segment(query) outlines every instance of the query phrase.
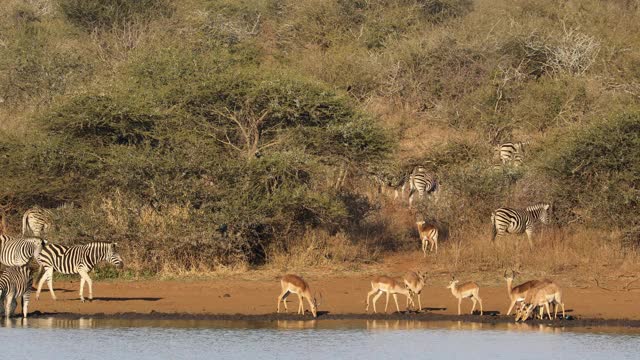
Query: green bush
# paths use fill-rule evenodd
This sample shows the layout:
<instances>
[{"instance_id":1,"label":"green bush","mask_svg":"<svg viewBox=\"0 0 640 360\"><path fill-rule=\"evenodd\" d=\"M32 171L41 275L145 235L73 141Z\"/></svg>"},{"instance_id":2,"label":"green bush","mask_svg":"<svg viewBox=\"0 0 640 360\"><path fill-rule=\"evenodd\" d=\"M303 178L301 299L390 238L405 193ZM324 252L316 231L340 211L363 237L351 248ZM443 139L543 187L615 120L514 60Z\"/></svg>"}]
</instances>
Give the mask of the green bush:
<instances>
[{"instance_id":1,"label":"green bush","mask_svg":"<svg viewBox=\"0 0 640 360\"><path fill-rule=\"evenodd\" d=\"M183 65L171 62L183 68L174 69L175 81L164 85L164 89L147 89L144 84L158 79L151 72L135 72L130 81L104 95L77 95L38 118L46 135L43 140L24 142L17 140L3 142L0 151L10 160L6 167L16 175L2 185L7 201L27 205L31 201L43 204L59 204L69 200L95 207L86 222L92 227L109 228L98 203L111 203L117 193L128 200L116 208L121 230L113 230L132 252L155 247L155 251L167 251L186 268L193 268L213 258L216 264L230 265L236 262L252 263L264 261L265 250L273 241L304 233L309 227L326 226L341 229L364 215L348 210L351 197L337 191L326 175L344 168L358 168L385 158L392 146L390 138L373 120L355 109L350 100L320 84L302 77L253 67L231 68L202 77L189 61ZM192 220L172 226L163 237L180 236L173 244L160 244L144 239L149 227L140 227L135 208L142 209L145 203L161 214L167 208L183 208L209 221ZM141 265L141 269L159 270L166 261L154 260ZM92 229L80 226L72 236L77 239L87 238ZM108 232L93 233L92 238L108 238ZM212 225L228 229L220 232L202 227Z\"/></svg>"}]
</instances>

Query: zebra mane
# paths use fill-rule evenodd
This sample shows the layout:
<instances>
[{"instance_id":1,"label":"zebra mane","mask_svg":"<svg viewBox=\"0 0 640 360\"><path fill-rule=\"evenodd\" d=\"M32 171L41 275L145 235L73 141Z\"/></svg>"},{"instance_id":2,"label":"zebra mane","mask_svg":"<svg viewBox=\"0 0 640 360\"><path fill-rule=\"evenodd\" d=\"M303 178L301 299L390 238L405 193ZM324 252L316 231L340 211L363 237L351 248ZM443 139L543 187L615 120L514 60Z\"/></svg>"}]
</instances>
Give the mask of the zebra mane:
<instances>
[{"instance_id":1,"label":"zebra mane","mask_svg":"<svg viewBox=\"0 0 640 360\"><path fill-rule=\"evenodd\" d=\"M550 206L550 204L546 203L540 203L527 207L526 210L528 212L535 212L540 210L544 208L549 208Z\"/></svg>"}]
</instances>

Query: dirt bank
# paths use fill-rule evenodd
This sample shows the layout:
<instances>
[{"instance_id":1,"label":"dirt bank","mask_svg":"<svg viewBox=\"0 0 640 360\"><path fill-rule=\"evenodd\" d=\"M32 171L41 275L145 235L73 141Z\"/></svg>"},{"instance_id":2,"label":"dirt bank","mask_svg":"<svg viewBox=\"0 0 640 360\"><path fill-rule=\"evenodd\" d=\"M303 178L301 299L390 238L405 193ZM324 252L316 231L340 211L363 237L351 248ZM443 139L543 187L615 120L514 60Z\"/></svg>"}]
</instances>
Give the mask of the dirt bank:
<instances>
[{"instance_id":1,"label":"dirt bank","mask_svg":"<svg viewBox=\"0 0 640 360\"><path fill-rule=\"evenodd\" d=\"M95 301L82 303L78 298L79 281L57 281L55 285L59 301L53 301L49 293L44 291L38 301L33 295L30 308L34 316L41 314L69 317L86 315L135 318L236 319L252 320L301 319L297 315L285 314L274 315L280 283L275 279L249 280L244 279L195 281L161 281L157 280L128 282L94 282ZM324 293L320 307L322 319L380 319L451 320L494 322L513 321L503 316L509 305L505 287L482 287L480 293L484 303L484 310L487 315L483 317L466 315L459 318L456 314L457 301L444 286L430 286L423 291L422 304L426 312L420 314L366 315L365 310L365 297L370 288L368 276L338 277L308 278L313 290ZM564 287L564 299L568 315L574 318L573 324L584 326L599 324L625 326L640 326L640 305L637 300L639 295L638 291L606 291L595 286L580 288ZM297 298L292 296L289 303L289 311L297 309ZM470 300L463 300L462 312L468 312L472 306ZM384 296L378 301L378 312L384 311ZM404 311L406 298L399 296L400 309ZM391 297L389 312L396 310Z\"/></svg>"}]
</instances>

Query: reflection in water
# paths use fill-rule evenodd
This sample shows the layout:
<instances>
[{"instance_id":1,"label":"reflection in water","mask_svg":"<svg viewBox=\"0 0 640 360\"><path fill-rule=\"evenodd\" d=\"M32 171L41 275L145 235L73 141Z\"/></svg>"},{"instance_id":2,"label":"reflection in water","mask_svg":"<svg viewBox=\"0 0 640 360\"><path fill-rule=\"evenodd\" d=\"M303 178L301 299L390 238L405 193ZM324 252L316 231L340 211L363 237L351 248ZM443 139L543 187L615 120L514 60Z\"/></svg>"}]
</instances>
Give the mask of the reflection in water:
<instances>
[{"instance_id":1,"label":"reflection in water","mask_svg":"<svg viewBox=\"0 0 640 360\"><path fill-rule=\"evenodd\" d=\"M599 327L591 328L572 327L568 328L547 326L543 324L515 323L482 323L458 321L429 321L407 320L366 320L362 319L342 320L286 320L264 321L224 320L164 320L118 319L100 319L88 318L70 319L49 317L45 318L33 318L23 319L15 316L14 318L0 320L1 328L81 329L120 328L166 328L189 329L265 329L300 330L304 329L335 330L347 329L362 330L440 330L477 331L482 330L505 331L512 333L528 333L559 334L568 332L579 333L621 333L640 334L640 329L634 328Z\"/></svg>"},{"instance_id":2,"label":"reflection in water","mask_svg":"<svg viewBox=\"0 0 640 360\"><path fill-rule=\"evenodd\" d=\"M311 329L316 328L317 324L317 320L307 320L303 321L299 320L277 320L277 328L282 329L300 330L301 329Z\"/></svg>"},{"instance_id":3,"label":"reflection in water","mask_svg":"<svg viewBox=\"0 0 640 360\"><path fill-rule=\"evenodd\" d=\"M421 356L432 359L469 358L505 358L505 354L518 352L518 359L580 359L589 358L636 359L640 333L613 333L614 329L597 328L598 333L572 329L553 328L542 325L533 326L520 323L487 324L464 322L431 322L396 320L233 321L97 319L85 318L73 320L48 318L33 318L26 320L15 318L1 323L2 359L24 358L25 349L29 349L29 357L46 359L57 358L68 360L117 358L121 360L172 359L243 359L252 358L269 359L296 358L315 359L360 358L367 354L375 358L415 358Z\"/></svg>"}]
</instances>

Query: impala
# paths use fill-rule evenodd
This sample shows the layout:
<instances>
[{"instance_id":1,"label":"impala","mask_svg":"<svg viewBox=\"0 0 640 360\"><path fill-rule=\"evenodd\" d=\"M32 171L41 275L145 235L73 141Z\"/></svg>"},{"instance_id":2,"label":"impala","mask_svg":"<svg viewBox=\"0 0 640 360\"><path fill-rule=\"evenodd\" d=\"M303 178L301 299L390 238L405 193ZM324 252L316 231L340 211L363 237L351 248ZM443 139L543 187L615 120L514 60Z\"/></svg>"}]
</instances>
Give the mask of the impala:
<instances>
[{"instance_id":1,"label":"impala","mask_svg":"<svg viewBox=\"0 0 640 360\"><path fill-rule=\"evenodd\" d=\"M422 244L422 249L425 257L426 257L428 245L431 253L435 248L435 252L437 255L438 241L438 231L437 227L433 225L429 225L425 224L425 221L418 221L416 223Z\"/></svg>"},{"instance_id":2,"label":"impala","mask_svg":"<svg viewBox=\"0 0 640 360\"><path fill-rule=\"evenodd\" d=\"M545 310L546 308L549 319L552 319L549 308L549 304L552 303L556 304L554 311L553 319L556 319L558 306L562 306L562 316L565 317L565 309L564 304L562 301L562 292L560 288L556 283L546 280L549 282L544 282L533 288L528 293L520 310L516 315L515 321L523 320L524 321L529 318L536 306L540 308L539 316L542 320L544 308Z\"/></svg>"},{"instance_id":3,"label":"impala","mask_svg":"<svg viewBox=\"0 0 640 360\"><path fill-rule=\"evenodd\" d=\"M303 300L306 298L310 306L313 317L317 317L317 307L320 305L315 296L312 296L308 283L299 276L292 274L287 274L282 277L280 282L281 282L282 293L278 297L277 308L277 312L280 313L280 302L284 302L285 311L288 311L286 299L291 293L297 294L299 301L298 314L304 315L304 305Z\"/></svg>"},{"instance_id":4,"label":"impala","mask_svg":"<svg viewBox=\"0 0 640 360\"><path fill-rule=\"evenodd\" d=\"M419 305L418 306L418 311L422 311L421 300L421 292L425 284L424 282L426 275L426 271L425 273L421 273L410 271L404 275L403 279L406 286L411 292L417 296ZM407 297L407 309L409 305L409 297Z\"/></svg>"},{"instance_id":5,"label":"impala","mask_svg":"<svg viewBox=\"0 0 640 360\"><path fill-rule=\"evenodd\" d=\"M506 280L508 293L511 302L508 310L506 315L510 315L510 313L515 305L520 302L524 301L529 291L533 288L542 283L548 283L550 280L531 280L514 287L512 287L512 283L516 275L516 271L512 270L510 275L507 275L506 269L503 275Z\"/></svg>"},{"instance_id":6,"label":"impala","mask_svg":"<svg viewBox=\"0 0 640 360\"><path fill-rule=\"evenodd\" d=\"M482 301L479 295L479 287L476 283L472 281L457 285L459 281L452 277L452 279L447 287L458 300L458 315L462 314L461 313L461 302L463 298L470 298L473 302L473 306L471 312L472 315L478 301L480 304L480 315L483 315L483 310Z\"/></svg>"},{"instance_id":7,"label":"impala","mask_svg":"<svg viewBox=\"0 0 640 360\"><path fill-rule=\"evenodd\" d=\"M365 310L368 311L369 307L369 300L371 296L375 294L373 301L373 305L374 313L377 313L376 306L376 302L383 293L386 293L385 314L387 311L390 295L393 295L398 313L400 311L397 298L397 294L405 295L412 306L416 306L410 295L410 290L402 286L393 278L386 276L378 276L371 280L371 284L372 290L367 294L366 305L367 305Z\"/></svg>"}]
</instances>

